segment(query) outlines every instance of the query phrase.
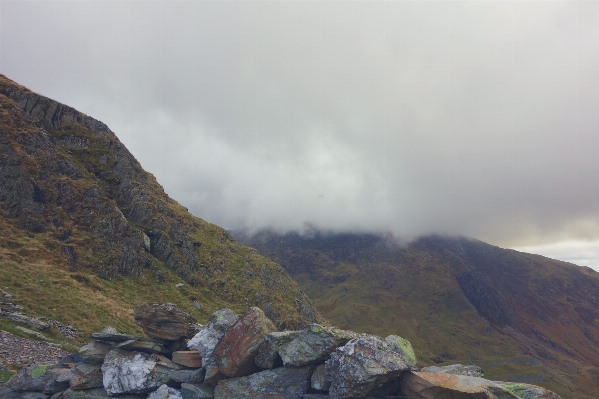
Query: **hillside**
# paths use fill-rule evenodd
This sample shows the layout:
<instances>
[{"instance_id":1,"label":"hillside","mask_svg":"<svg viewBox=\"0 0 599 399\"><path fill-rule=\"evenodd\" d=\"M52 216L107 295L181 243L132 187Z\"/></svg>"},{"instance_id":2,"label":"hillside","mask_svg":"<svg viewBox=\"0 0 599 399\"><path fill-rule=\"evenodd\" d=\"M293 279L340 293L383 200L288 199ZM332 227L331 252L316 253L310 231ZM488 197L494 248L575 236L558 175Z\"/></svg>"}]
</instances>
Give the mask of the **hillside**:
<instances>
[{"instance_id":1,"label":"hillside","mask_svg":"<svg viewBox=\"0 0 599 399\"><path fill-rule=\"evenodd\" d=\"M319 312L335 325L361 332L369 332L383 336L394 333L404 336L411 341L421 364L474 363L480 365L490 379L528 382L544 386L559 393L566 398L599 397L599 312L596 299L599 295L599 274L590 269L538 256L499 248L473 239L432 236L420 239L406 246L400 246L382 236L345 234L329 235L317 232L303 236L291 233L283 235L270 232L262 232L252 237L234 233L239 239L282 265L314 302Z\"/></svg>"},{"instance_id":2,"label":"hillside","mask_svg":"<svg viewBox=\"0 0 599 399\"><path fill-rule=\"evenodd\" d=\"M143 168L106 125L69 107L35 93L0 75L0 288L13 296L13 305L0 302L0 307L22 305L28 315L42 316L73 325L82 331L82 337L109 324L124 332L140 333L133 321L131 310L134 305L146 302L170 302L195 316L202 324L215 309L228 307L239 313L251 306L258 306L281 328L298 328L312 321L321 319L297 285L280 266L235 241L225 230L193 216L182 206L168 196L156 179ZM19 323L0 316L0 327L14 332ZM59 338L60 334L53 328L44 333ZM201 309L192 306L195 299Z\"/></svg>"}]
</instances>

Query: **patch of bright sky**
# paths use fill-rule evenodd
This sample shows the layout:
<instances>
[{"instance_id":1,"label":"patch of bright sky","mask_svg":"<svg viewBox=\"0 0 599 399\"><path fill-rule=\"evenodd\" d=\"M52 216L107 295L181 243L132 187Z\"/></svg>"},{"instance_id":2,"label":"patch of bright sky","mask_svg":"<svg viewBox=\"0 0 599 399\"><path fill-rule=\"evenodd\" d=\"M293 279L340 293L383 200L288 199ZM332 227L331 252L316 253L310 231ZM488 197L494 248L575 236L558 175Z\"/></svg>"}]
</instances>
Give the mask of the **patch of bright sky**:
<instances>
[{"instance_id":1,"label":"patch of bright sky","mask_svg":"<svg viewBox=\"0 0 599 399\"><path fill-rule=\"evenodd\" d=\"M599 240L591 241L576 241L572 240L557 243L532 246L527 246L513 247L512 249L523 252L542 255L547 257L572 263L581 266L587 266L599 271Z\"/></svg>"}]
</instances>

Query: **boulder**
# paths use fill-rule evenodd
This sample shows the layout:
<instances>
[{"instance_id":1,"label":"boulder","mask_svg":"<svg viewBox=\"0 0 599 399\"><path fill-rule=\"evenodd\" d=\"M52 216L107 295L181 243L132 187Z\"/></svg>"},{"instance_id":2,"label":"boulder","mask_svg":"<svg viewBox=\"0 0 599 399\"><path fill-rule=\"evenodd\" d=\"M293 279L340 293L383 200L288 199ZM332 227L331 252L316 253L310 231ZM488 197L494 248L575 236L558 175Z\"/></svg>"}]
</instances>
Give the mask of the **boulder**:
<instances>
[{"instance_id":1,"label":"boulder","mask_svg":"<svg viewBox=\"0 0 599 399\"><path fill-rule=\"evenodd\" d=\"M148 353L168 353L168 351L162 344L162 343L151 340L143 339L136 340L128 340L123 342L118 345L118 348L129 351L134 351Z\"/></svg>"},{"instance_id":2,"label":"boulder","mask_svg":"<svg viewBox=\"0 0 599 399\"><path fill-rule=\"evenodd\" d=\"M203 358L207 358L211 357L213 350L229 328L237 321L238 317L231 309L222 309L211 315L206 326L187 343L187 347L192 350L197 350Z\"/></svg>"},{"instance_id":3,"label":"boulder","mask_svg":"<svg viewBox=\"0 0 599 399\"><path fill-rule=\"evenodd\" d=\"M202 366L202 359L198 351L176 351L172 353L172 361L177 364L193 368L198 368Z\"/></svg>"},{"instance_id":4,"label":"boulder","mask_svg":"<svg viewBox=\"0 0 599 399\"><path fill-rule=\"evenodd\" d=\"M88 344L80 348L79 353L80 356L83 361L89 363L97 363L101 364L104 360L107 354L115 348L117 344L113 343L101 342L95 341Z\"/></svg>"},{"instance_id":5,"label":"boulder","mask_svg":"<svg viewBox=\"0 0 599 399\"><path fill-rule=\"evenodd\" d=\"M210 399L214 398L214 387L210 385L206 384L199 384L183 383L181 387L181 393L184 399Z\"/></svg>"},{"instance_id":6,"label":"boulder","mask_svg":"<svg viewBox=\"0 0 599 399\"><path fill-rule=\"evenodd\" d=\"M354 398L366 395L370 391L379 387L391 380L398 377L406 371L411 369L411 365L404 355L396 352L393 346L378 336L367 334L362 334L336 350L326 362L326 379L332 382L328 393L333 397Z\"/></svg>"},{"instance_id":7,"label":"boulder","mask_svg":"<svg viewBox=\"0 0 599 399\"><path fill-rule=\"evenodd\" d=\"M459 375L478 377L484 377L484 373L481 368L475 365L469 365L453 364L455 365L441 366L435 366L425 367L420 370L422 372L439 373Z\"/></svg>"},{"instance_id":8,"label":"boulder","mask_svg":"<svg viewBox=\"0 0 599 399\"><path fill-rule=\"evenodd\" d=\"M316 324L312 324L305 329L299 332L298 336L282 348L279 352L284 365L300 367L312 364L322 364L336 348L345 344L353 338L358 337L358 334L348 331L326 327Z\"/></svg>"},{"instance_id":9,"label":"boulder","mask_svg":"<svg viewBox=\"0 0 599 399\"><path fill-rule=\"evenodd\" d=\"M265 335L276 330L276 327L272 321L266 317L263 311L256 307L251 307L248 311L237 320L227 331L214 350L213 357L221 372L228 377L241 377L260 370L255 364L255 359L258 353L259 347L263 343Z\"/></svg>"},{"instance_id":10,"label":"boulder","mask_svg":"<svg viewBox=\"0 0 599 399\"><path fill-rule=\"evenodd\" d=\"M286 345L296 338L297 338L300 332L298 331L286 331L282 332L273 332L268 334L264 337L264 341L260 347L254 363L262 369L271 369L283 366L283 362L278 352Z\"/></svg>"},{"instance_id":11,"label":"boulder","mask_svg":"<svg viewBox=\"0 0 599 399\"><path fill-rule=\"evenodd\" d=\"M103 378L101 368L101 366L97 364L84 364L82 363L77 365L69 371L70 375L69 382L70 388L77 390L95 388L103 386Z\"/></svg>"},{"instance_id":12,"label":"boulder","mask_svg":"<svg viewBox=\"0 0 599 399\"><path fill-rule=\"evenodd\" d=\"M113 349L106 357L102 366L103 380L103 385L108 394L112 396L127 393L132 393L136 394L147 393L155 389L164 384L171 382L170 374L172 370L159 363L160 361L153 356L144 353L124 351L120 349Z\"/></svg>"},{"instance_id":13,"label":"boulder","mask_svg":"<svg viewBox=\"0 0 599 399\"><path fill-rule=\"evenodd\" d=\"M396 335L391 335L387 337L386 336L385 341L392 345L396 352L401 354L408 360L413 367L415 367L417 363L416 357L413 349L410 342L403 338Z\"/></svg>"},{"instance_id":14,"label":"boulder","mask_svg":"<svg viewBox=\"0 0 599 399\"><path fill-rule=\"evenodd\" d=\"M560 396L553 392L541 387L533 385L521 383L505 382L496 382L496 383L519 397L523 399L562 399Z\"/></svg>"},{"instance_id":15,"label":"boulder","mask_svg":"<svg viewBox=\"0 0 599 399\"><path fill-rule=\"evenodd\" d=\"M203 358L203 368L205 369L205 373L204 382L211 385L216 385L219 381L225 377L220 370L214 359L211 357L207 359Z\"/></svg>"},{"instance_id":16,"label":"boulder","mask_svg":"<svg viewBox=\"0 0 599 399\"><path fill-rule=\"evenodd\" d=\"M214 399L298 399L308 392L309 387L310 367L296 368L281 367L273 370L265 370L245 377L221 380L216 387L214 393Z\"/></svg>"},{"instance_id":17,"label":"boulder","mask_svg":"<svg viewBox=\"0 0 599 399\"><path fill-rule=\"evenodd\" d=\"M182 399L181 393L177 389L171 388L166 385L161 385L157 390L153 392L148 395L147 399Z\"/></svg>"},{"instance_id":18,"label":"boulder","mask_svg":"<svg viewBox=\"0 0 599 399\"><path fill-rule=\"evenodd\" d=\"M149 337L174 341L194 336L199 328L196 319L187 313L176 308L173 304L168 303L166 304L146 304L138 306L134 308L134 315L135 323L142 327L143 330Z\"/></svg>"},{"instance_id":19,"label":"boulder","mask_svg":"<svg viewBox=\"0 0 599 399\"><path fill-rule=\"evenodd\" d=\"M102 332L100 333L92 333L89 338L99 341L118 342L116 343L123 342L133 340L139 340L144 338L132 335L122 334L110 332Z\"/></svg>"},{"instance_id":20,"label":"boulder","mask_svg":"<svg viewBox=\"0 0 599 399\"><path fill-rule=\"evenodd\" d=\"M171 371L171 377L173 381L181 383L200 383L204 381L205 374L206 372L205 368L201 368L197 369L187 370Z\"/></svg>"},{"instance_id":21,"label":"boulder","mask_svg":"<svg viewBox=\"0 0 599 399\"><path fill-rule=\"evenodd\" d=\"M21 370L11 377L7 383L8 388L16 392L29 391L40 392L46 394L52 394L66 390L69 386L68 379L63 379L59 378L65 373L69 373L69 369L65 368L52 368L52 365L44 364L36 364Z\"/></svg>"},{"instance_id":22,"label":"boulder","mask_svg":"<svg viewBox=\"0 0 599 399\"><path fill-rule=\"evenodd\" d=\"M402 377L400 382L402 392L406 395L413 399L438 399L445 398L468 399L520 399L508 390L497 384L482 378L459 375L438 373L420 372L407 372Z\"/></svg>"},{"instance_id":23,"label":"boulder","mask_svg":"<svg viewBox=\"0 0 599 399\"><path fill-rule=\"evenodd\" d=\"M330 387L330 381L327 380L326 375L326 369L325 371L326 366L323 364L316 367L311 377L311 388L315 390L322 391L328 391Z\"/></svg>"},{"instance_id":24,"label":"boulder","mask_svg":"<svg viewBox=\"0 0 599 399\"><path fill-rule=\"evenodd\" d=\"M95 389L79 390L75 390L69 389L52 397L51 399L112 399L103 388L93 388ZM144 399L147 397L144 395L132 395L121 395L117 398L122 399Z\"/></svg>"}]
</instances>

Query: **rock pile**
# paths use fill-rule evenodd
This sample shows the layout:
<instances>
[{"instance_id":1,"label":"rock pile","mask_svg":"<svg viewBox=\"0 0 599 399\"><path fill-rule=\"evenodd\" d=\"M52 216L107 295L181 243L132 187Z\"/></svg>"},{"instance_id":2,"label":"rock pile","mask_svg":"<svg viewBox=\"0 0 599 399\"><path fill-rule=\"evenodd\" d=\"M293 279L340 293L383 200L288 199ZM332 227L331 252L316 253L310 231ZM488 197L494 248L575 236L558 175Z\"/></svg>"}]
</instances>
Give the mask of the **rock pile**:
<instances>
[{"instance_id":1,"label":"rock pile","mask_svg":"<svg viewBox=\"0 0 599 399\"><path fill-rule=\"evenodd\" d=\"M482 378L482 371L475 366L461 366L439 367L418 372L414 352L408 341L395 335L384 338L313 324L300 331L278 331L261 309L253 307L240 317L227 308L214 313L203 328L188 314L169 304L148 304L135 308L135 321L149 337L140 337L117 333L112 327L91 335L94 341L81 348L78 354L68 356L55 365L36 365L19 371L7 384L11 391L0 392L0 398L55 399L104 399L115 396L124 399L309 399L341 398L434 399L452 398L493 399L560 399L557 395L536 386L489 381ZM519 396L517 392L525 392L527 396Z\"/></svg>"}]
</instances>

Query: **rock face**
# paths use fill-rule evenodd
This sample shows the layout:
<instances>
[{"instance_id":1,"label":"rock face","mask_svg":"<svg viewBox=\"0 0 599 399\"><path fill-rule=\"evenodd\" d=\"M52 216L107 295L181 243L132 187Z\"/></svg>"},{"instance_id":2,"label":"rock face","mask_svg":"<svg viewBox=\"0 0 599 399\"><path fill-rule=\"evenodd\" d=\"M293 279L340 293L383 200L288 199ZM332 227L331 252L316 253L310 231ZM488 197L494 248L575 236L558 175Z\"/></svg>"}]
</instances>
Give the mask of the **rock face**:
<instances>
[{"instance_id":1,"label":"rock face","mask_svg":"<svg viewBox=\"0 0 599 399\"><path fill-rule=\"evenodd\" d=\"M70 378L69 380L70 388L77 390L95 388L103 386L103 377L100 364L78 364L70 370Z\"/></svg>"},{"instance_id":2,"label":"rock face","mask_svg":"<svg viewBox=\"0 0 599 399\"><path fill-rule=\"evenodd\" d=\"M178 309L172 304L145 304L136 307L134 310L134 317L135 321L144 331L149 337L175 341L180 339L193 337L197 333L198 329L197 321L189 314Z\"/></svg>"},{"instance_id":3,"label":"rock face","mask_svg":"<svg viewBox=\"0 0 599 399\"><path fill-rule=\"evenodd\" d=\"M165 368L161 368L156 360L149 355L137 352L129 352L118 349L115 349L108 354L102 366L103 380L103 385L106 391L110 395L116 395L126 393L147 393L170 381L171 380L169 371Z\"/></svg>"},{"instance_id":4,"label":"rock face","mask_svg":"<svg viewBox=\"0 0 599 399\"><path fill-rule=\"evenodd\" d=\"M406 357L395 351L394 347L381 338L373 335L363 334L336 350L326 362L326 372L327 380L331 381L330 395L334 397L349 398L364 396L370 391L381 386L390 380L395 378L411 368L411 363Z\"/></svg>"},{"instance_id":5,"label":"rock face","mask_svg":"<svg viewBox=\"0 0 599 399\"><path fill-rule=\"evenodd\" d=\"M309 387L309 383L310 371L309 367L299 368L289 368L283 367L272 370L267 370L245 377L223 380L216 386L214 394L214 399L299 399L306 393Z\"/></svg>"},{"instance_id":6,"label":"rock face","mask_svg":"<svg viewBox=\"0 0 599 399\"><path fill-rule=\"evenodd\" d=\"M445 398L468 399L521 399L508 390L497 384L482 378L458 375L421 372L409 372L404 375L401 380L401 391L413 399L438 399Z\"/></svg>"},{"instance_id":7,"label":"rock face","mask_svg":"<svg viewBox=\"0 0 599 399\"><path fill-rule=\"evenodd\" d=\"M284 365L300 367L306 365L323 363L336 348L343 345L353 338L357 338L358 334L348 331L326 327L316 324L312 324L305 329L302 330L296 338L282 348L279 352Z\"/></svg>"},{"instance_id":8,"label":"rock face","mask_svg":"<svg viewBox=\"0 0 599 399\"><path fill-rule=\"evenodd\" d=\"M30 391L39 392L47 394L53 394L64 390L68 388L69 384L68 380L59 378L70 370L65 368L54 368L50 365L42 365L38 364L21 370L11 377L7 384L10 389L14 391Z\"/></svg>"},{"instance_id":9,"label":"rock face","mask_svg":"<svg viewBox=\"0 0 599 399\"><path fill-rule=\"evenodd\" d=\"M528 384L521 383L501 382L495 382L499 385L516 395L522 399L561 399L561 397L553 392L548 390L541 387L536 386Z\"/></svg>"},{"instance_id":10,"label":"rock face","mask_svg":"<svg viewBox=\"0 0 599 399\"><path fill-rule=\"evenodd\" d=\"M213 355L219 369L225 376L232 377L238 377L247 375L258 370L255 361L260 345L263 343L265 335L276 330L276 327L271 320L266 317L261 309L252 307L233 324L227 331L214 350Z\"/></svg>"},{"instance_id":11,"label":"rock face","mask_svg":"<svg viewBox=\"0 0 599 399\"><path fill-rule=\"evenodd\" d=\"M422 372L439 373L459 375L478 377L484 377L484 373L480 367L473 365L469 365L453 364L455 365L443 366L440 367L436 366L426 367L419 370Z\"/></svg>"},{"instance_id":12,"label":"rock face","mask_svg":"<svg viewBox=\"0 0 599 399\"><path fill-rule=\"evenodd\" d=\"M281 332L273 332L266 335L263 343L260 347L255 362L257 366L263 369L271 369L283 366L283 362L278 352L286 345L299 336L300 332L298 331L285 331Z\"/></svg>"}]
</instances>

